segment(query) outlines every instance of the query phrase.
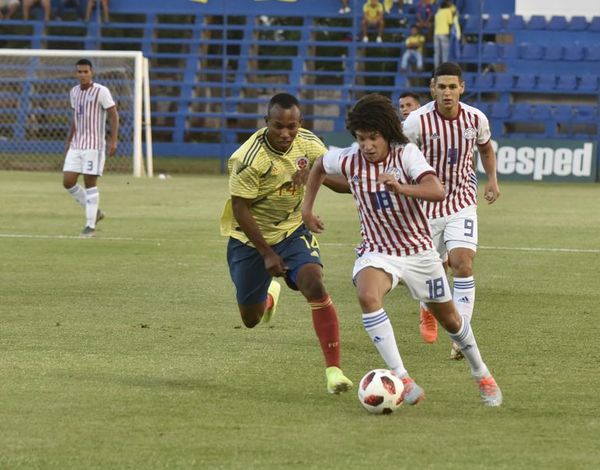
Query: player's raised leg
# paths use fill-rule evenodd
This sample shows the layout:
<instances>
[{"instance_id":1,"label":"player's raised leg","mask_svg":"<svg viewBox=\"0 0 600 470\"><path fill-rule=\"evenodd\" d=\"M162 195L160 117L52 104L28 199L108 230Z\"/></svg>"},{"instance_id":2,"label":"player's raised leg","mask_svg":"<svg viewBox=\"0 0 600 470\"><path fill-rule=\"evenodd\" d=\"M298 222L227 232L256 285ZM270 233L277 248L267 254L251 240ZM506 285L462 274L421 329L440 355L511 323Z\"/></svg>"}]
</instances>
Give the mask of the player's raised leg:
<instances>
[{"instance_id":1,"label":"player's raised leg","mask_svg":"<svg viewBox=\"0 0 600 470\"><path fill-rule=\"evenodd\" d=\"M415 406L425 398L424 390L410 377L403 363L397 344L393 328L388 316L383 307L383 298L392 288L392 282L391 275L380 269L372 267L367 267L360 270L355 276L358 299L363 311L362 317L363 325L376 348L389 369L396 373L402 380L405 388L404 395L404 402Z\"/></svg>"}]
</instances>

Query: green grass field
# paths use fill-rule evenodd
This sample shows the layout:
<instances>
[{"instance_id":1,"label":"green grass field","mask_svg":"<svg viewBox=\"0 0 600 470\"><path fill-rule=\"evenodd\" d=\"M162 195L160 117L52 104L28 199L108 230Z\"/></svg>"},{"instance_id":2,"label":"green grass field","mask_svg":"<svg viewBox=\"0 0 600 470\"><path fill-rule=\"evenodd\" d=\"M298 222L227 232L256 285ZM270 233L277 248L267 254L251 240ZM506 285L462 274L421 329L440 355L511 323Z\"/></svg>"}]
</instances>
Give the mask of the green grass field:
<instances>
[{"instance_id":1,"label":"green grass field","mask_svg":"<svg viewBox=\"0 0 600 470\"><path fill-rule=\"evenodd\" d=\"M274 324L247 331L240 321L225 261L225 241L218 234L218 217L228 189L225 176L176 176L163 180L134 179L123 175L108 175L101 180L101 205L107 214L94 240L76 238L84 223L82 211L61 188L61 173L0 172L0 469L176 469L378 469L600 469L599 337L600 271L600 185L502 184L503 197L494 205L479 207L480 248L476 261L477 300L473 324L484 358L504 391L505 404L499 409L483 408L466 364L449 361L450 341L442 335L437 344L425 345L419 337L417 306L402 285L386 298L406 366L426 391L427 400L418 407L405 406L390 416L372 416L362 409L354 391L338 397L326 394L322 359L307 305L297 293L284 289ZM341 323L344 370L356 383L367 370L384 366L363 328L350 276L359 227L351 197L322 191L316 206L328 229L319 237L328 287L337 306Z\"/></svg>"}]
</instances>

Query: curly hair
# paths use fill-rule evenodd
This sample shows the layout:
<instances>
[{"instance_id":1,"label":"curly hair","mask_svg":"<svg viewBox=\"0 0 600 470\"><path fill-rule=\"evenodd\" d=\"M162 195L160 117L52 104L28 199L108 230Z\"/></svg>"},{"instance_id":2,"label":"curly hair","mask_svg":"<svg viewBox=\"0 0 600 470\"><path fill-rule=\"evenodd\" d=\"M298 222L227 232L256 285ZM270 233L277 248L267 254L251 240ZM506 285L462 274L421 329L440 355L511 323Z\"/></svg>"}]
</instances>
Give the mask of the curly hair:
<instances>
[{"instance_id":1,"label":"curly hair","mask_svg":"<svg viewBox=\"0 0 600 470\"><path fill-rule=\"evenodd\" d=\"M365 96L356 102L352 108L348 113L346 121L346 128L356 139L356 131L363 131L378 132L390 143L406 144L408 140L402 131L401 122L397 113L390 99L380 94L373 93Z\"/></svg>"}]
</instances>

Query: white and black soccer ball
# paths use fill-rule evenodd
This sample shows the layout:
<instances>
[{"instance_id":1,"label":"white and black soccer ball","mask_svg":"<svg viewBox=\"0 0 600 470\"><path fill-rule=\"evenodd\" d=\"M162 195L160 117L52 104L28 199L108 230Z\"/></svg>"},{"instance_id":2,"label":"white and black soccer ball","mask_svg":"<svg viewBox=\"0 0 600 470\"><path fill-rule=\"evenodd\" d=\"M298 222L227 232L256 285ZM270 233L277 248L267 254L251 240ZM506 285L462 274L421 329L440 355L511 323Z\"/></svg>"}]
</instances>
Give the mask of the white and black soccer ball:
<instances>
[{"instance_id":1,"label":"white and black soccer ball","mask_svg":"<svg viewBox=\"0 0 600 470\"><path fill-rule=\"evenodd\" d=\"M390 414L402 404L404 388L402 381L394 372L384 369L375 369L366 373L360 381L358 389L358 396L359 400L365 409L374 414Z\"/></svg>"}]
</instances>

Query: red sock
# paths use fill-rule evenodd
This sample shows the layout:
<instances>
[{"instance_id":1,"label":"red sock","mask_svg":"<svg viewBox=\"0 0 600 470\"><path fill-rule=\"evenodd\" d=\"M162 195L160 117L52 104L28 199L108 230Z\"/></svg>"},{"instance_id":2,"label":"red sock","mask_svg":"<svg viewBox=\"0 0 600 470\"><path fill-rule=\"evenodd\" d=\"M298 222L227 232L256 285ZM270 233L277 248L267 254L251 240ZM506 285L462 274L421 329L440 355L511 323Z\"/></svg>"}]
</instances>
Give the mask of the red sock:
<instances>
[{"instance_id":1,"label":"red sock","mask_svg":"<svg viewBox=\"0 0 600 470\"><path fill-rule=\"evenodd\" d=\"M333 366L340 367L340 341L338 320L336 310L330 297L326 296L325 298L308 302L312 311L313 325L321 346L325 359L326 366L329 367Z\"/></svg>"},{"instance_id":2,"label":"red sock","mask_svg":"<svg viewBox=\"0 0 600 470\"><path fill-rule=\"evenodd\" d=\"M265 302L265 311L272 307L273 307L274 301L274 300L271 294L267 294L267 298Z\"/></svg>"}]
</instances>

